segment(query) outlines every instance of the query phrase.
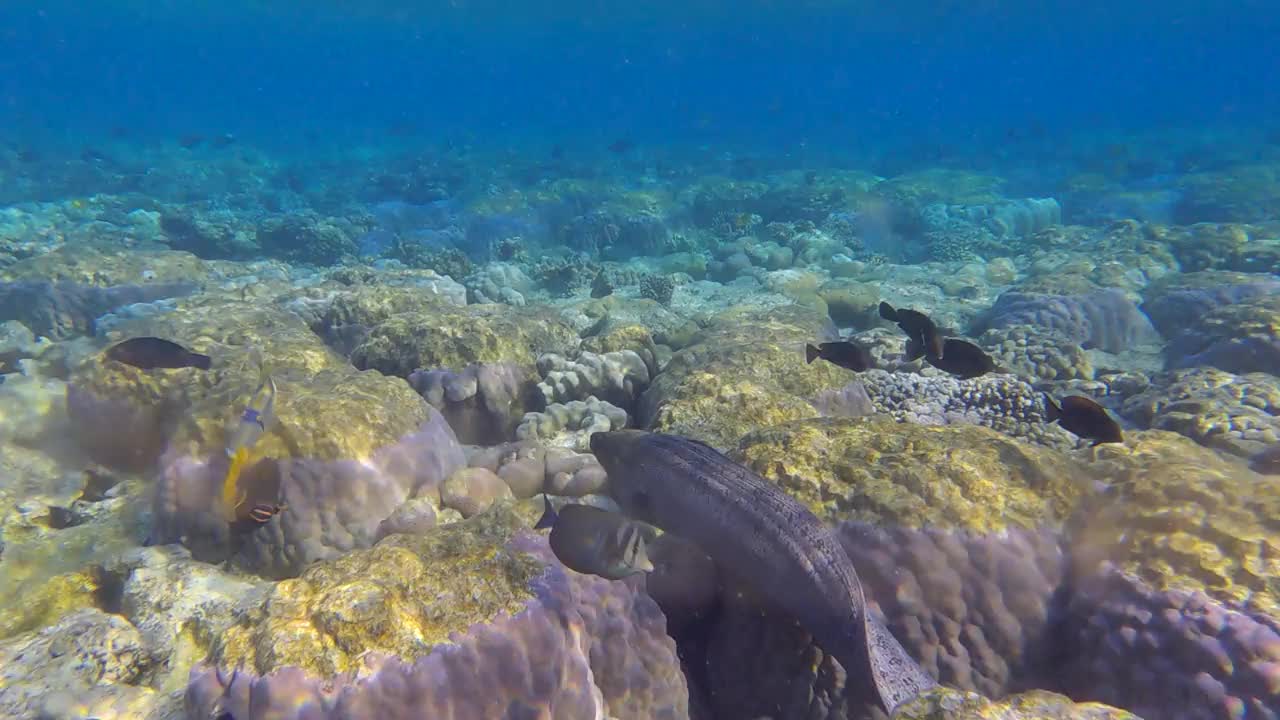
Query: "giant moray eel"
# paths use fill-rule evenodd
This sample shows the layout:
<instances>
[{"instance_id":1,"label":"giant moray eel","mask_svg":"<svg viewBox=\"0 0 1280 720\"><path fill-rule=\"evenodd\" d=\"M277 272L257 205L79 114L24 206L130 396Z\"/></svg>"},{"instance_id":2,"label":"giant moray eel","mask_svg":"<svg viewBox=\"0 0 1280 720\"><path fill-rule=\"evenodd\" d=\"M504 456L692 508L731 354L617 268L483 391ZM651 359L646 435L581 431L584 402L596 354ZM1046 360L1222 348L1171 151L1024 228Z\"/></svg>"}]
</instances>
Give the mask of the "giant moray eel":
<instances>
[{"instance_id":1,"label":"giant moray eel","mask_svg":"<svg viewBox=\"0 0 1280 720\"><path fill-rule=\"evenodd\" d=\"M883 624L866 612L863 590L852 563L829 529L811 512L780 489L707 445L683 437L633 430L593 433L590 447L608 473L609 492L627 515L696 543L722 567L750 583L764 597L796 618L823 648L838 659L852 681L863 683L887 712L937 684L905 651Z\"/></svg>"}]
</instances>

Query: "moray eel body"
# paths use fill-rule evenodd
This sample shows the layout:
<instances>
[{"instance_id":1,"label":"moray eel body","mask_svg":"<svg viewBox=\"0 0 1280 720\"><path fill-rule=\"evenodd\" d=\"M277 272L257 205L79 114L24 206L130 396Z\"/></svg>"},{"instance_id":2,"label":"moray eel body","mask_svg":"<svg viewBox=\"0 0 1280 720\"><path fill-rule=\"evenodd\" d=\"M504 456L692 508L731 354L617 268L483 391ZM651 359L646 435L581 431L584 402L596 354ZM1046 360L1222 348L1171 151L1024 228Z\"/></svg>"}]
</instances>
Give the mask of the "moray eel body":
<instances>
[{"instance_id":1,"label":"moray eel body","mask_svg":"<svg viewBox=\"0 0 1280 720\"><path fill-rule=\"evenodd\" d=\"M841 662L852 682L861 682L888 713L936 683L907 653L883 625L867 613L862 588L851 561L832 534L813 513L771 483L707 445L682 437L634 430L593 433L590 447L607 472L610 493L626 514L696 543L722 567L747 581L768 600L795 617L818 643Z\"/></svg>"}]
</instances>

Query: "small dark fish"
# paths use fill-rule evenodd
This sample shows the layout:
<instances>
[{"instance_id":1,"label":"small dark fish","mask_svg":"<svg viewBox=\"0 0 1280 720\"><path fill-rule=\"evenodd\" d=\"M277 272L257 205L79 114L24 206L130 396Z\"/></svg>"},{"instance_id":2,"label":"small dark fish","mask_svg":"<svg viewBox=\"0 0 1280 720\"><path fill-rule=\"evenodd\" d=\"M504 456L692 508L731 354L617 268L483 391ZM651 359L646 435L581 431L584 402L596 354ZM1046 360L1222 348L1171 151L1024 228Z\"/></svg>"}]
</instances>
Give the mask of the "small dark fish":
<instances>
[{"instance_id":1,"label":"small dark fish","mask_svg":"<svg viewBox=\"0 0 1280 720\"><path fill-rule=\"evenodd\" d=\"M59 506L49 506L48 510L47 525L52 529L58 530L73 527L82 524L84 520L79 514L68 508Z\"/></svg>"},{"instance_id":2,"label":"small dark fish","mask_svg":"<svg viewBox=\"0 0 1280 720\"><path fill-rule=\"evenodd\" d=\"M560 145L556 145L552 147L550 154L551 158L555 160L559 160L563 158L565 153L564 148Z\"/></svg>"},{"instance_id":3,"label":"small dark fish","mask_svg":"<svg viewBox=\"0 0 1280 720\"><path fill-rule=\"evenodd\" d=\"M875 359L869 349L857 343L847 340L822 343L817 346L806 344L806 363L811 364L816 359L820 358L838 366L856 372L862 372L876 367Z\"/></svg>"},{"instance_id":4,"label":"small dark fish","mask_svg":"<svg viewBox=\"0 0 1280 720\"><path fill-rule=\"evenodd\" d=\"M895 309L886 302L879 303L879 313L882 318L897 323L899 327L911 339L917 341L920 353L936 359L943 357L945 350L944 337L932 320L926 314L910 309ZM921 356L911 357L908 350L908 360L913 360Z\"/></svg>"},{"instance_id":5,"label":"small dark fish","mask_svg":"<svg viewBox=\"0 0 1280 720\"><path fill-rule=\"evenodd\" d=\"M1251 456L1250 459L1250 467L1256 472L1261 474L1276 475L1280 475L1280 442L1274 443Z\"/></svg>"},{"instance_id":6,"label":"small dark fish","mask_svg":"<svg viewBox=\"0 0 1280 720\"><path fill-rule=\"evenodd\" d=\"M182 148L191 149L203 143L205 138L201 135L197 134L189 134L183 136L178 139L178 143Z\"/></svg>"},{"instance_id":7,"label":"small dark fish","mask_svg":"<svg viewBox=\"0 0 1280 720\"><path fill-rule=\"evenodd\" d=\"M258 524L264 524L270 521L274 517L288 508L287 504L283 503L276 504L270 503L257 503L247 513L248 519Z\"/></svg>"},{"instance_id":8,"label":"small dark fish","mask_svg":"<svg viewBox=\"0 0 1280 720\"><path fill-rule=\"evenodd\" d=\"M208 370L212 364L209 356L195 353L174 342L155 337L138 337L120 342L107 350L106 355L109 359L146 370L158 368L171 369L193 367L203 370Z\"/></svg>"},{"instance_id":9,"label":"small dark fish","mask_svg":"<svg viewBox=\"0 0 1280 720\"><path fill-rule=\"evenodd\" d=\"M224 133L214 137L211 142L212 146L215 148L225 148L236 142L236 137L231 133Z\"/></svg>"},{"instance_id":10,"label":"small dark fish","mask_svg":"<svg viewBox=\"0 0 1280 720\"><path fill-rule=\"evenodd\" d=\"M610 144L607 149L616 154L623 154L628 152L634 148L634 143L626 139L619 139Z\"/></svg>"},{"instance_id":11,"label":"small dark fish","mask_svg":"<svg viewBox=\"0 0 1280 720\"><path fill-rule=\"evenodd\" d=\"M909 339L907 345L907 359L914 359L924 355L927 362L933 367L963 379L970 379L979 377L997 369L994 360L979 347L973 343L955 338L950 338L945 341L943 354L939 357L930 357L920 349L918 339Z\"/></svg>"},{"instance_id":12,"label":"small dark fish","mask_svg":"<svg viewBox=\"0 0 1280 720\"><path fill-rule=\"evenodd\" d=\"M647 539L641 525L618 513L587 505L571 504L564 506L558 514L544 494L545 510L535 529L551 528L549 543L557 559L568 568L582 574L590 574L612 580L622 579L638 573L653 571L654 567L647 555Z\"/></svg>"},{"instance_id":13,"label":"small dark fish","mask_svg":"<svg viewBox=\"0 0 1280 720\"><path fill-rule=\"evenodd\" d=\"M1076 436L1093 441L1091 447L1104 443L1123 443L1123 436L1120 426L1099 403L1089 398L1082 396L1066 396L1059 407L1046 392L1044 396L1046 407L1046 414L1049 422L1057 421L1059 425Z\"/></svg>"}]
</instances>

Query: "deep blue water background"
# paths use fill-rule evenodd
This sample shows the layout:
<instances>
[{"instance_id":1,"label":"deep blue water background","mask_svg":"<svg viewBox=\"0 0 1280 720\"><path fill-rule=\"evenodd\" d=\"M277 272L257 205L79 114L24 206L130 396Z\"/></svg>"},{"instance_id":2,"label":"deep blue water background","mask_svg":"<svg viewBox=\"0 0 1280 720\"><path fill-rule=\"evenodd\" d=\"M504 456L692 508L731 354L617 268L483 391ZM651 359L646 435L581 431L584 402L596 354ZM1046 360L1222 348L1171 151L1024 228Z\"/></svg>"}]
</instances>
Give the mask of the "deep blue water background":
<instances>
[{"instance_id":1,"label":"deep blue water background","mask_svg":"<svg viewBox=\"0 0 1280 720\"><path fill-rule=\"evenodd\" d=\"M1271 41L1280 34L1280 11L1273 0L1222 2L807 2L545 2L316 3L212 2L80 2L0 4L0 119L7 140L84 141L118 126L142 136L226 132L266 145L346 144L407 135L480 141L605 144L623 136L642 144L679 141L852 151L877 143L992 143L1023 134L1180 127L1264 126L1280 113L1280 58Z\"/></svg>"}]
</instances>

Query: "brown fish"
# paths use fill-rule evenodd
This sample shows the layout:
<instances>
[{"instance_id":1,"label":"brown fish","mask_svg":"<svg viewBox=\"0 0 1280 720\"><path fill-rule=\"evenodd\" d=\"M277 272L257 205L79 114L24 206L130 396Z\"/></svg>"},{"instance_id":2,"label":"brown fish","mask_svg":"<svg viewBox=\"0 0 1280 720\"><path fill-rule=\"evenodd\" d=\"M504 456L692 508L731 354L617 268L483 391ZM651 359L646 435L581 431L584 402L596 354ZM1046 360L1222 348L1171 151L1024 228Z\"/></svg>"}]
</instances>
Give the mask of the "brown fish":
<instances>
[{"instance_id":1,"label":"brown fish","mask_svg":"<svg viewBox=\"0 0 1280 720\"><path fill-rule=\"evenodd\" d=\"M655 568L647 555L647 539L642 526L622 515L592 506L577 504L565 505L557 514L548 497L544 496L545 510L535 529L551 528L549 543L556 557L562 564L578 573L595 575L610 580L622 579L641 572L650 572Z\"/></svg>"},{"instance_id":2,"label":"brown fish","mask_svg":"<svg viewBox=\"0 0 1280 720\"><path fill-rule=\"evenodd\" d=\"M945 341L943 354L938 357L931 357L921 349L918 341L914 339L908 340L906 354L908 360L913 360L923 355L929 364L938 369L963 379L973 379L998 369L994 360L979 347L973 343L955 338L950 338Z\"/></svg>"},{"instance_id":3,"label":"brown fish","mask_svg":"<svg viewBox=\"0 0 1280 720\"><path fill-rule=\"evenodd\" d=\"M862 372L876 367L875 359L869 349L855 342L847 340L826 342L816 346L812 344L806 344L806 363L810 364L816 359L820 358L838 366L856 372Z\"/></svg>"},{"instance_id":4,"label":"brown fish","mask_svg":"<svg viewBox=\"0 0 1280 720\"><path fill-rule=\"evenodd\" d=\"M1081 438L1092 440L1091 447L1104 443L1123 443L1123 436L1120 426L1098 402L1083 396L1070 396L1064 397L1059 407L1046 392L1044 396L1046 407L1046 414L1049 422L1057 421L1061 427Z\"/></svg>"},{"instance_id":5,"label":"brown fish","mask_svg":"<svg viewBox=\"0 0 1280 720\"><path fill-rule=\"evenodd\" d=\"M209 356L195 353L174 342L156 337L137 337L120 342L107 350L106 355L109 359L146 370L159 368L170 369L193 367L203 370L209 370L212 361Z\"/></svg>"},{"instance_id":6,"label":"brown fish","mask_svg":"<svg viewBox=\"0 0 1280 720\"><path fill-rule=\"evenodd\" d=\"M879 313L881 317L897 324L909 338L916 341L924 354L930 357L939 358L943 357L945 352L944 337L933 321L926 314L910 309L896 309L883 300L879 305Z\"/></svg>"}]
</instances>

